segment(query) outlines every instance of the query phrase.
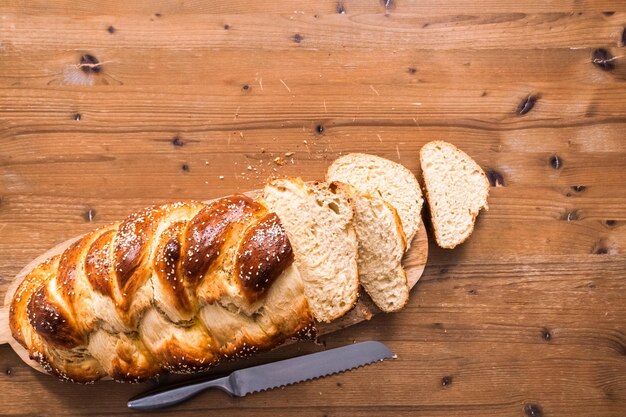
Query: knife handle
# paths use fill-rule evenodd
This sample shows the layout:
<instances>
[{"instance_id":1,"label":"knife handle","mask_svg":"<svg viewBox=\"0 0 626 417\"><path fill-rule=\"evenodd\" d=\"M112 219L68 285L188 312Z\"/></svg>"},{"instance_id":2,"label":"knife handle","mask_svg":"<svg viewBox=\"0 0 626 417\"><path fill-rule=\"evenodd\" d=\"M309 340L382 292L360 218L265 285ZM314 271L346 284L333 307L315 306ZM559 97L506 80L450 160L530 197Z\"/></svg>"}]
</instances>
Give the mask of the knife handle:
<instances>
[{"instance_id":1,"label":"knife handle","mask_svg":"<svg viewBox=\"0 0 626 417\"><path fill-rule=\"evenodd\" d=\"M222 390L233 396L232 387L229 380L229 375L221 378L207 381L189 382L156 389L133 398L128 401L127 406L132 409L139 410L154 410L172 406L182 402L210 388L217 388Z\"/></svg>"}]
</instances>

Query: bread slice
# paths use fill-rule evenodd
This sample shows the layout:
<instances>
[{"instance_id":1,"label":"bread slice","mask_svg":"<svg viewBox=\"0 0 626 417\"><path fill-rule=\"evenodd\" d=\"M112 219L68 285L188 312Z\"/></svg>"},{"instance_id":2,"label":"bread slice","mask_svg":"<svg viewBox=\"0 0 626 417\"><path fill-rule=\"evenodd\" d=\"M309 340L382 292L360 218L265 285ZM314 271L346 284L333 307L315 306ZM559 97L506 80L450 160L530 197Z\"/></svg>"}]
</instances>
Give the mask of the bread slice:
<instances>
[{"instance_id":1,"label":"bread slice","mask_svg":"<svg viewBox=\"0 0 626 417\"><path fill-rule=\"evenodd\" d=\"M453 248L462 243L471 235L476 217L483 206L488 211L487 199L489 191L489 181L480 166L465 153L453 145L442 141L433 141L423 146L420 152L420 159L435 237L438 245L444 248Z\"/></svg>"},{"instance_id":2,"label":"bread slice","mask_svg":"<svg viewBox=\"0 0 626 417\"><path fill-rule=\"evenodd\" d=\"M328 169L326 176L326 181L339 181L350 184L363 193L381 197L393 206L400 217L407 243L408 248L419 227L421 210L423 203L423 197L419 184L411 171L402 165L377 156L359 153L351 153L343 156L334 161Z\"/></svg>"},{"instance_id":3,"label":"bread slice","mask_svg":"<svg viewBox=\"0 0 626 417\"><path fill-rule=\"evenodd\" d=\"M358 297L357 242L353 222L354 213L353 204L344 190L336 184L318 183L308 185L298 178L277 179L266 185L262 198L272 212L277 214L288 236L294 252L295 262L304 283L304 292L314 316L318 321L329 322L343 315L353 307Z\"/></svg>"},{"instance_id":4,"label":"bread slice","mask_svg":"<svg viewBox=\"0 0 626 417\"><path fill-rule=\"evenodd\" d=\"M400 219L395 209L388 203L381 198L362 193L349 185L344 185L350 189L350 194L354 202L355 212L354 222L358 243L358 262L359 281L376 305L384 312L392 312L400 310L408 302L410 290L405 272L401 265L402 257L406 247L406 242Z\"/></svg>"}]
</instances>

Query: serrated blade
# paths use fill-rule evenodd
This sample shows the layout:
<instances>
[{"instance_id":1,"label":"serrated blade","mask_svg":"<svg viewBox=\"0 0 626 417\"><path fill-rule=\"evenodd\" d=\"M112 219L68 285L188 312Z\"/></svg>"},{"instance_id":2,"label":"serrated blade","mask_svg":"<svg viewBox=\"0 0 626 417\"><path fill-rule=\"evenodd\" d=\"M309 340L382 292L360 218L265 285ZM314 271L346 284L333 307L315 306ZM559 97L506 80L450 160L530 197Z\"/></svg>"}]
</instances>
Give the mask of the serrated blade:
<instances>
[{"instance_id":1,"label":"serrated blade","mask_svg":"<svg viewBox=\"0 0 626 417\"><path fill-rule=\"evenodd\" d=\"M285 360L235 371L230 375L229 380L233 394L240 397L255 392L279 387L329 375L345 371L395 356L383 343L375 341L367 341Z\"/></svg>"}]
</instances>

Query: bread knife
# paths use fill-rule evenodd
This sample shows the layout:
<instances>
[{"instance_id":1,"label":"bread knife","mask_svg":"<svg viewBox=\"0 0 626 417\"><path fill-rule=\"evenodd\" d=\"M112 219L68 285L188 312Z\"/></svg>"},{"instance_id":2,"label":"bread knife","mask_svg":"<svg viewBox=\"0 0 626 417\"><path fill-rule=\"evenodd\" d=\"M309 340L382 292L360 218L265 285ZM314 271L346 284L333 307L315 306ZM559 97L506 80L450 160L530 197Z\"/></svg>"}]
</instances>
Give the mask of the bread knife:
<instances>
[{"instance_id":1,"label":"bread knife","mask_svg":"<svg viewBox=\"0 0 626 417\"><path fill-rule=\"evenodd\" d=\"M153 410L168 407L182 402L210 388L218 388L233 396L240 397L253 393L297 383L346 371L396 356L383 343L375 341L367 341L280 361L238 370L225 377L204 381L185 383L162 388L142 394L128 401L128 407L137 410Z\"/></svg>"}]
</instances>

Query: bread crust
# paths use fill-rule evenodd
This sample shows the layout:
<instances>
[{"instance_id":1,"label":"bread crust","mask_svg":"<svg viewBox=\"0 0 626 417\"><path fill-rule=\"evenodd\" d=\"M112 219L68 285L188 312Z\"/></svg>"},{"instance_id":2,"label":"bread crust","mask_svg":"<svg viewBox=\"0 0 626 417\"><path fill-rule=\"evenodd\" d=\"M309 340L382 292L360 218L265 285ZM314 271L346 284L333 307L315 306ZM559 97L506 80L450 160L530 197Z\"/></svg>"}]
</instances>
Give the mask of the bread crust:
<instances>
[{"instance_id":1,"label":"bread crust","mask_svg":"<svg viewBox=\"0 0 626 417\"><path fill-rule=\"evenodd\" d=\"M439 226L435 220L432 211L432 199L426 181L425 177L423 174L424 192L429 208L431 224L436 241L439 246L445 249L452 249L465 242L473 233L477 216L483 208L487 211L489 209L487 201L490 190L490 183L483 169L468 155L453 144L439 140L428 142L420 150L420 164L424 172L423 167L425 163L424 158L424 151L427 146L435 146L440 145L452 147L454 151L459 153L471 161L479 168L481 176L484 180L486 193L485 202L483 206L479 208L477 212L472 214L472 221L470 231L464 238L452 245L448 245L441 242L439 238L440 234Z\"/></svg>"}]
</instances>

